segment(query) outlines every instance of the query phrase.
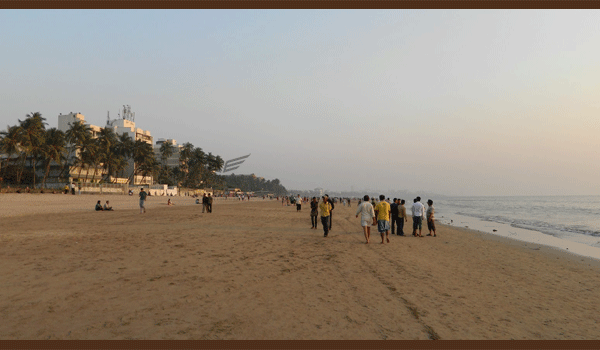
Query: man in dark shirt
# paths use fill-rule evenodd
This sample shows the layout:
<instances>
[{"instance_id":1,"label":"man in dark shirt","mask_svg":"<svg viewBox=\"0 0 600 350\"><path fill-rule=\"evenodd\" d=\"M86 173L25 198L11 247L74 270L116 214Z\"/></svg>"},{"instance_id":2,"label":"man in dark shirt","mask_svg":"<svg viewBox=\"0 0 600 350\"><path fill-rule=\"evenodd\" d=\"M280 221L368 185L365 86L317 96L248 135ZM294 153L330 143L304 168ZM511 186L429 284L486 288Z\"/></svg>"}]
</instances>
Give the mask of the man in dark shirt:
<instances>
[{"instance_id":1,"label":"man in dark shirt","mask_svg":"<svg viewBox=\"0 0 600 350\"><path fill-rule=\"evenodd\" d=\"M398 199L394 197L392 205L390 205L391 209L391 234L394 235L395 233L395 227L398 220Z\"/></svg>"},{"instance_id":2,"label":"man in dark shirt","mask_svg":"<svg viewBox=\"0 0 600 350\"><path fill-rule=\"evenodd\" d=\"M404 234L403 230L405 222L407 222L407 218L406 209L404 205L406 200L402 199L398 199L398 228L397 235L404 236Z\"/></svg>"},{"instance_id":3,"label":"man in dark shirt","mask_svg":"<svg viewBox=\"0 0 600 350\"><path fill-rule=\"evenodd\" d=\"M140 204L140 213L146 213L145 205L145 201L147 196L147 194L144 190L144 188L141 188L140 191L139 195L140 199L139 206Z\"/></svg>"}]
</instances>

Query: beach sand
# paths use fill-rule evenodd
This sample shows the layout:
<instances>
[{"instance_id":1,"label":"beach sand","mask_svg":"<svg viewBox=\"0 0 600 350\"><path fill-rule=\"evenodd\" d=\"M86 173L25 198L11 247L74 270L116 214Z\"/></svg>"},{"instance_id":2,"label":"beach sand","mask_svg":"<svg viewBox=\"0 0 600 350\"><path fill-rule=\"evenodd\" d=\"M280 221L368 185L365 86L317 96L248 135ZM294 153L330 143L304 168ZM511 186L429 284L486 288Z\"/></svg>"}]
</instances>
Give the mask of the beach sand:
<instances>
[{"instance_id":1,"label":"beach sand","mask_svg":"<svg viewBox=\"0 0 600 350\"><path fill-rule=\"evenodd\" d=\"M171 197L176 205L168 208L166 197L149 197L146 214L139 213L137 196L104 195L0 194L0 339L456 339L600 339L600 305L597 301L600 288L599 261L547 248L464 229L438 224L438 237L390 237L391 243L382 245L374 226L370 245L366 245L355 213L356 201L351 208L337 205L334 213L333 230L326 239L321 229L311 231L308 204L298 213L294 206L281 206L281 202L258 199L243 203L237 200L215 200L213 214L203 213L190 197ZM116 212L93 212L92 206L99 200L110 200Z\"/></svg>"}]
</instances>

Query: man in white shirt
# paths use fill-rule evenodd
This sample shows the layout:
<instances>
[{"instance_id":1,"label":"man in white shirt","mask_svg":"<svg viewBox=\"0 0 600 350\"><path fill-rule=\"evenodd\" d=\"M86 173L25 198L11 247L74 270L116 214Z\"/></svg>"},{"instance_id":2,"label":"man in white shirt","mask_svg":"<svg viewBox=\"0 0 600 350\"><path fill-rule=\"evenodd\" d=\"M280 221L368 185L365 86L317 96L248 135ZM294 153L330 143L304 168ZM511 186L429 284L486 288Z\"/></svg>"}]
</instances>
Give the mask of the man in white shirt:
<instances>
[{"instance_id":1,"label":"man in white shirt","mask_svg":"<svg viewBox=\"0 0 600 350\"><path fill-rule=\"evenodd\" d=\"M361 224L366 240L366 244L368 244L370 239L370 226L373 225L375 214L372 204L369 201L369 196L365 194L364 200L358 207L356 213L357 219L360 212L361 216Z\"/></svg>"},{"instance_id":2,"label":"man in white shirt","mask_svg":"<svg viewBox=\"0 0 600 350\"><path fill-rule=\"evenodd\" d=\"M419 233L418 236L422 238L422 221L425 214L425 210L423 205L420 202L421 197L414 198L414 202L411 209L412 210L413 226L413 236L417 236L416 231L417 233L417 228Z\"/></svg>"}]
</instances>

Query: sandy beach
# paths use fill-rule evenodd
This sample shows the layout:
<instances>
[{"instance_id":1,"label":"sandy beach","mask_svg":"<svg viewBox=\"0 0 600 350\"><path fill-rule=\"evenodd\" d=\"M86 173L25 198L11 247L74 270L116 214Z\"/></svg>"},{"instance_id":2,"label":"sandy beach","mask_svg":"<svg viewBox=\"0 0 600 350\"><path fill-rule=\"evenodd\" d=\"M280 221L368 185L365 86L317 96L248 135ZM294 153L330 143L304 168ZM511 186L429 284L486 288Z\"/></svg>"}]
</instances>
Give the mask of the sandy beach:
<instances>
[{"instance_id":1,"label":"sandy beach","mask_svg":"<svg viewBox=\"0 0 600 350\"><path fill-rule=\"evenodd\" d=\"M332 233L325 239L321 229L311 231L308 204L299 212L274 200L215 200L213 214L202 213L191 197L172 197L175 206L166 206L166 197L148 197L147 214L139 214L137 197L116 195L0 194L0 339L466 339L600 339L600 305L597 300L600 283L600 261L529 243L519 242L471 230L438 224L438 237L390 237L391 244L381 244L374 226L370 245L366 245L355 213L356 201L351 208L335 205ZM115 212L96 212L92 209L97 200L110 200Z\"/></svg>"}]
</instances>

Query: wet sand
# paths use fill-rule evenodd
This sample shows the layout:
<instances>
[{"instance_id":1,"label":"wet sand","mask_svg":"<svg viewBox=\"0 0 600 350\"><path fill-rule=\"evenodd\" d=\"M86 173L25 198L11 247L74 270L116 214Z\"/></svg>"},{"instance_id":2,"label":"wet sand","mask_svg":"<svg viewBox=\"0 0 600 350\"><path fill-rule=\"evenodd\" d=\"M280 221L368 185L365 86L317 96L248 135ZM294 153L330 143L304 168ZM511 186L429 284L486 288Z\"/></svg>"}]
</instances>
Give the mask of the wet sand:
<instances>
[{"instance_id":1,"label":"wet sand","mask_svg":"<svg viewBox=\"0 0 600 350\"><path fill-rule=\"evenodd\" d=\"M600 306L597 301L600 282L598 261L536 245L438 224L438 237L390 237L391 243L382 245L374 226L370 245L365 245L358 219L354 217L356 201L350 209L338 204L334 212L333 231L324 239L321 228L311 231L308 204L299 213L294 206L281 206L281 202L258 199L248 202L216 200L212 214L203 213L190 197L171 197L176 206L168 207L166 197L149 197L146 214L139 214L137 197L116 195L0 194L0 339L448 339L600 339ZM109 199L115 212L93 212L95 201Z\"/></svg>"}]
</instances>

